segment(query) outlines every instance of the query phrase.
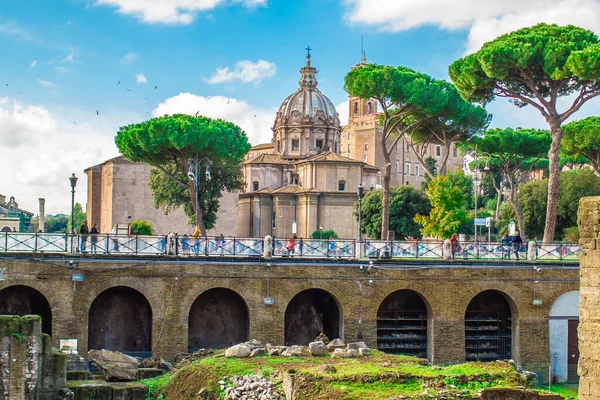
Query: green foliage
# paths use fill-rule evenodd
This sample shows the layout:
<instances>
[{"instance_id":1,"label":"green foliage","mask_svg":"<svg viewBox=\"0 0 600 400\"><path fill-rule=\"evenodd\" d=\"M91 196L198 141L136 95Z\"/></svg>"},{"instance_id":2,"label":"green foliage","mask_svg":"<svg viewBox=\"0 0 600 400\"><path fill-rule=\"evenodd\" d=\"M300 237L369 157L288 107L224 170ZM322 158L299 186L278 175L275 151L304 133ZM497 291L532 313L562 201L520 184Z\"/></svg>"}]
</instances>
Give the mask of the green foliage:
<instances>
[{"instance_id":1,"label":"green foliage","mask_svg":"<svg viewBox=\"0 0 600 400\"><path fill-rule=\"evenodd\" d=\"M425 140L433 141L432 134L439 143L447 144L456 140L462 140L487 127L490 118L484 109L463 100L454 86L446 81L439 80L405 67L381 66L372 64L353 69L345 77L344 88L350 95L365 99L375 98L380 104L383 111L381 119L383 157L386 164L391 165L390 154L395 149L400 138L409 134L414 141ZM383 176L382 217L382 236L387 237L389 226L389 211L390 177L391 169L385 167ZM445 163L440 168L440 172L445 173ZM425 167L425 162L421 158L420 163Z\"/></svg>"},{"instance_id":2,"label":"green foliage","mask_svg":"<svg viewBox=\"0 0 600 400\"><path fill-rule=\"evenodd\" d=\"M144 220L135 220L131 222L131 226L133 231L133 234L140 235L152 235L153 233L153 229L151 224Z\"/></svg>"},{"instance_id":3,"label":"green foliage","mask_svg":"<svg viewBox=\"0 0 600 400\"><path fill-rule=\"evenodd\" d=\"M591 170L578 170L561 172L560 179L561 186L558 199L557 226L557 232L554 239L560 239L566 235L565 229L577 226L577 213L579 200L583 197L600 195L600 179ZM548 179L541 181L533 181L521 186L519 193L519 203L522 210L525 225L530 237L540 238L543 234L544 224L544 216L548 186Z\"/></svg>"},{"instance_id":4,"label":"green foliage","mask_svg":"<svg viewBox=\"0 0 600 400\"><path fill-rule=\"evenodd\" d=\"M244 182L238 165L218 164L213 163L210 170L212 178L208 182L205 173L199 173L200 182L198 188L200 209L202 213L203 222L206 229L210 229L216 224L219 201L223 190L233 191L243 188ZM177 184L168 174L159 169L153 168L150 173L150 179L149 184L154 196L154 208L162 208L166 214L182 206L189 219L189 225L195 225L195 215L193 203L196 200L191 198L190 191ZM190 183L186 170L176 167L174 163L169 163L164 167L186 185Z\"/></svg>"},{"instance_id":5,"label":"green foliage","mask_svg":"<svg viewBox=\"0 0 600 400\"><path fill-rule=\"evenodd\" d=\"M338 237L337 233L333 230L327 229L329 230L317 230L312 233L311 238L316 239L327 239L331 238L338 239Z\"/></svg>"},{"instance_id":6,"label":"green foliage","mask_svg":"<svg viewBox=\"0 0 600 400\"><path fill-rule=\"evenodd\" d=\"M84 212L82 207L80 203L75 203L73 212L74 216L75 229L74 230L77 234L79 231L80 227L86 219L86 213ZM68 216L67 230L68 232L72 232L71 225L71 215ZM92 224L93 226L93 221Z\"/></svg>"},{"instance_id":7,"label":"green foliage","mask_svg":"<svg viewBox=\"0 0 600 400\"><path fill-rule=\"evenodd\" d=\"M13 333L11 334L15 341L15 342L17 345L21 343L23 339L23 335L20 333Z\"/></svg>"},{"instance_id":8,"label":"green foliage","mask_svg":"<svg viewBox=\"0 0 600 400\"><path fill-rule=\"evenodd\" d=\"M600 47L598 38L593 32L574 26L547 25L542 23L530 28L524 28L501 36L483 45L480 50L454 62L449 69L449 75L463 97L468 100L486 104L496 96L516 98L516 104L522 107L524 98L536 98L537 94L547 98L551 96L553 90L558 88L557 95L564 96L578 91L583 87L598 90L600 75ZM522 79L524 75L533 78L532 85L530 80Z\"/></svg>"},{"instance_id":9,"label":"green foliage","mask_svg":"<svg viewBox=\"0 0 600 400\"><path fill-rule=\"evenodd\" d=\"M580 234L578 226L572 226L574 227L565 228L563 231L563 242L570 243L579 243L580 238Z\"/></svg>"},{"instance_id":10,"label":"green foliage","mask_svg":"<svg viewBox=\"0 0 600 400\"><path fill-rule=\"evenodd\" d=\"M464 223L469 220L466 213L467 205L467 200L463 188L453 183L452 176L440 177L432 180L428 186L427 192L432 208L429 216L419 215L415 216L415 221L422 226L421 233L427 237L448 238L453 234L457 232L458 228Z\"/></svg>"},{"instance_id":11,"label":"green foliage","mask_svg":"<svg viewBox=\"0 0 600 400\"><path fill-rule=\"evenodd\" d=\"M521 29L501 36L483 45L480 50L454 62L449 68L449 75L465 100L486 104L497 97L510 98L512 103L520 107L529 105L537 109L547 121L551 130L552 146L548 152L549 166L550 199L547 204L544 240L552 240L556 231L557 216L556 193L558 193L560 168L559 153L563 134L562 123L579 110L583 104L600 94L600 43L597 36L591 31L571 25L567 26L549 25L542 23L530 28ZM574 99L569 99L567 109L558 111L559 98L575 94Z\"/></svg>"},{"instance_id":12,"label":"green foliage","mask_svg":"<svg viewBox=\"0 0 600 400\"><path fill-rule=\"evenodd\" d=\"M46 217L45 226L45 231L49 233L63 233L67 232L67 228L69 225L69 221L70 217L66 215L61 215L53 216L51 215Z\"/></svg>"},{"instance_id":13,"label":"green foliage","mask_svg":"<svg viewBox=\"0 0 600 400\"><path fill-rule=\"evenodd\" d=\"M600 174L600 116L595 116L572 122L563 126L564 135L561 150L565 156L573 158L583 158L593 167L596 172Z\"/></svg>"},{"instance_id":14,"label":"green foliage","mask_svg":"<svg viewBox=\"0 0 600 400\"><path fill-rule=\"evenodd\" d=\"M162 206L167 213L172 209L185 204L191 204L195 209L195 184L186 178L194 159L202 160L196 175L198 175L199 193L205 210L216 212L214 201L219 198L222 189L235 190L239 188L239 164L250 147L246 134L235 124L223 120L204 117L196 117L180 114L165 116L120 128L115 139L115 143L122 154L130 160L145 162L159 169L161 173L155 172L151 187L155 196L155 205ZM237 174L238 179L223 179L207 180L204 173L207 164L211 164L211 170L220 171L222 176L228 173ZM201 206L196 212L204 219ZM184 190L176 190L168 181ZM208 216L208 222L217 217ZM188 198L183 194L188 191Z\"/></svg>"},{"instance_id":15,"label":"green foliage","mask_svg":"<svg viewBox=\"0 0 600 400\"><path fill-rule=\"evenodd\" d=\"M438 169L436 163L436 159L430 156L429 156L424 159L425 167L425 169L435 178L438 174ZM425 173L424 176L424 180L421 185L421 191L425 191L429 182L430 182L432 178L429 174Z\"/></svg>"},{"instance_id":16,"label":"green foliage","mask_svg":"<svg viewBox=\"0 0 600 400\"><path fill-rule=\"evenodd\" d=\"M408 237L419 238L421 237L419 225L414 221L414 217L418 214L429 215L431 208L430 203L424 193L409 186L402 186L400 187L392 187L390 195L390 229L394 231L396 240L404 240ZM368 191L362 200L362 230L368 237L381 239L381 204L383 192L380 188L379 190ZM358 220L358 202L356 202L354 208L354 215Z\"/></svg>"}]
</instances>

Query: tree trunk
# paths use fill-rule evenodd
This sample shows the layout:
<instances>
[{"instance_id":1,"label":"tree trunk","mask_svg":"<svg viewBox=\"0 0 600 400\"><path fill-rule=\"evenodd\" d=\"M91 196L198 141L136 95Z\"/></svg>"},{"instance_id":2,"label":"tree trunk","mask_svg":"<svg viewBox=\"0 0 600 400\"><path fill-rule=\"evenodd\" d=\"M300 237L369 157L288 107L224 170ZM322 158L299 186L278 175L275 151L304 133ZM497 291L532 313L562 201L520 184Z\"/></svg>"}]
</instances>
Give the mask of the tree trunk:
<instances>
[{"instance_id":1,"label":"tree trunk","mask_svg":"<svg viewBox=\"0 0 600 400\"><path fill-rule=\"evenodd\" d=\"M520 234L523 239L525 238L525 229L524 224L523 217L518 201L518 192L515 186L514 177L509 177L508 181L510 186L510 202L516 216Z\"/></svg>"},{"instance_id":2,"label":"tree trunk","mask_svg":"<svg viewBox=\"0 0 600 400\"><path fill-rule=\"evenodd\" d=\"M384 172L382 180L383 193L382 200L382 219L381 240L388 240L389 236L389 223L390 201L390 191L391 169L390 155L387 148L385 129L381 136L381 144L384 161Z\"/></svg>"},{"instance_id":3,"label":"tree trunk","mask_svg":"<svg viewBox=\"0 0 600 400\"><path fill-rule=\"evenodd\" d=\"M206 231L203 220L203 215L201 209L197 207L195 188L195 184L192 182L190 182L189 187L189 191L194 211L196 215L196 221L199 221L199 226L201 236L206 236Z\"/></svg>"},{"instance_id":4,"label":"tree trunk","mask_svg":"<svg viewBox=\"0 0 600 400\"><path fill-rule=\"evenodd\" d=\"M451 143L444 143L444 155L442 159L441 158L440 166L438 169L438 176L446 176L447 170L447 163L449 156Z\"/></svg>"},{"instance_id":5,"label":"tree trunk","mask_svg":"<svg viewBox=\"0 0 600 400\"><path fill-rule=\"evenodd\" d=\"M546 220L543 239L543 242L548 243L554 241L556 225L559 188L559 178L560 174L559 157L559 151L561 142L564 134L559 121L555 120L550 122L550 131L552 138L552 142L548 153L549 163L549 175L548 190L547 205Z\"/></svg>"},{"instance_id":6,"label":"tree trunk","mask_svg":"<svg viewBox=\"0 0 600 400\"><path fill-rule=\"evenodd\" d=\"M499 189L495 188L497 192L497 201L495 209L494 217L494 221L498 221L500 217L500 209L501 205L502 191Z\"/></svg>"}]
</instances>

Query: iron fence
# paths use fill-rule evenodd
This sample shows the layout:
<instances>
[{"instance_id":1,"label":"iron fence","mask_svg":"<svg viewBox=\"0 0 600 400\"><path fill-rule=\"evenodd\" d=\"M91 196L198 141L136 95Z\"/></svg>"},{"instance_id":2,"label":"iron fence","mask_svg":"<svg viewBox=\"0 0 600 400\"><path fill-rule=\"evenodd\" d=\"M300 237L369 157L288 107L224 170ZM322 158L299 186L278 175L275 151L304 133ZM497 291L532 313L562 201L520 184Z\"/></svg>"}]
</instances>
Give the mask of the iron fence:
<instances>
[{"instance_id":1,"label":"iron fence","mask_svg":"<svg viewBox=\"0 0 600 400\"><path fill-rule=\"evenodd\" d=\"M215 257L260 257L265 252L265 240L261 238L203 237L195 238L187 235L171 237L165 236L125 235L102 234L92 235L41 233L26 233L4 232L0 234L0 253L54 253L120 255L167 255ZM291 257L325 259L409 259L442 260L446 258L458 260L475 260L504 261L527 260L528 243L517 246L490 242L461 242L454 246L447 246L441 241L395 241L332 239L287 239L273 238L271 256L277 258ZM577 262L581 254L581 247L577 244L547 243L535 243L533 256L536 261L561 262Z\"/></svg>"}]
</instances>

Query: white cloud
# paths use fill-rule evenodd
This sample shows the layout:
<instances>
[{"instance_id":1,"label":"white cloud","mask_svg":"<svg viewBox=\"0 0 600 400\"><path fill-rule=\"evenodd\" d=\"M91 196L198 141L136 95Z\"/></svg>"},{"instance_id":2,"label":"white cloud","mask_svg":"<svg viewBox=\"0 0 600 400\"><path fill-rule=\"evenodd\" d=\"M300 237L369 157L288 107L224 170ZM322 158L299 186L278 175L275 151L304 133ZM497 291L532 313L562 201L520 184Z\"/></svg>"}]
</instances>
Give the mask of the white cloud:
<instances>
[{"instance_id":1,"label":"white cloud","mask_svg":"<svg viewBox=\"0 0 600 400\"><path fill-rule=\"evenodd\" d=\"M277 71L276 64L263 60L259 60L255 63L248 60L237 61L234 69L230 71L229 67L217 68L217 71L210 78L206 79L207 82L212 84L225 83L231 83L236 81L240 81L243 83L253 83L258 84L263 80L273 77Z\"/></svg>"},{"instance_id":2,"label":"white cloud","mask_svg":"<svg viewBox=\"0 0 600 400\"><path fill-rule=\"evenodd\" d=\"M19 37L26 40L31 40L31 36L24 30L19 27L19 26L12 22L4 21L0 21L0 33L5 34L12 36Z\"/></svg>"},{"instance_id":3,"label":"white cloud","mask_svg":"<svg viewBox=\"0 0 600 400\"><path fill-rule=\"evenodd\" d=\"M70 71L69 69L63 66L58 66L54 67L54 70L59 73L66 73Z\"/></svg>"},{"instance_id":4,"label":"white cloud","mask_svg":"<svg viewBox=\"0 0 600 400\"><path fill-rule=\"evenodd\" d=\"M127 15L132 15L146 23L184 24L190 24L199 12L211 10L221 5L229 3L240 3L244 6L249 8L266 5L267 0L233 0L229 1L223 0L119 0L96 0L95 4L99 6L103 5L116 7L119 13Z\"/></svg>"},{"instance_id":5,"label":"white cloud","mask_svg":"<svg viewBox=\"0 0 600 400\"><path fill-rule=\"evenodd\" d=\"M65 57L65 58L61 60L61 62L66 63L73 63L74 61L74 57L75 53L73 52L72 52L70 54Z\"/></svg>"},{"instance_id":6,"label":"white cloud","mask_svg":"<svg viewBox=\"0 0 600 400\"><path fill-rule=\"evenodd\" d=\"M471 52L478 50L482 44L500 35L522 27L531 26L541 22L561 24L574 24L600 33L600 0L505 0L492 2L477 0L404 0L400 1L380 0L345 0L349 7L346 17L352 23L377 26L380 30L397 32L430 25L450 30L461 29L469 29L466 51Z\"/></svg>"},{"instance_id":7,"label":"white cloud","mask_svg":"<svg viewBox=\"0 0 600 400\"><path fill-rule=\"evenodd\" d=\"M74 172L80 178L76 190L76 202L80 202L85 208L86 198L86 178L82 170L119 154L114 142L114 138L117 127L142 120L138 114L116 114L107 109L100 116L71 108L57 111L53 111L42 105L23 104L14 99L0 99L0 149L4 163L11 166L3 175L1 193L8 196L14 195L21 208L37 214L37 198L42 197L46 198L46 214L70 213L70 188L68 177ZM77 125L73 124L74 119Z\"/></svg>"},{"instance_id":8,"label":"white cloud","mask_svg":"<svg viewBox=\"0 0 600 400\"><path fill-rule=\"evenodd\" d=\"M126 63L130 63L137 59L139 57L138 54L130 52L124 55L123 59Z\"/></svg>"},{"instance_id":9,"label":"white cloud","mask_svg":"<svg viewBox=\"0 0 600 400\"><path fill-rule=\"evenodd\" d=\"M348 125L349 119L349 101L347 100L336 106L336 110L339 116L340 124L343 126Z\"/></svg>"},{"instance_id":10,"label":"white cloud","mask_svg":"<svg viewBox=\"0 0 600 400\"><path fill-rule=\"evenodd\" d=\"M136 75L136 82L139 83L143 84L147 84L148 82L147 78L141 73L140 73Z\"/></svg>"},{"instance_id":11,"label":"white cloud","mask_svg":"<svg viewBox=\"0 0 600 400\"><path fill-rule=\"evenodd\" d=\"M30 65L30 69L32 69L36 67L38 63L38 60L33 60Z\"/></svg>"},{"instance_id":12,"label":"white cloud","mask_svg":"<svg viewBox=\"0 0 600 400\"><path fill-rule=\"evenodd\" d=\"M45 80L37 79L37 83L41 86L46 87L54 87L55 85L55 84L49 81Z\"/></svg>"},{"instance_id":13,"label":"white cloud","mask_svg":"<svg viewBox=\"0 0 600 400\"><path fill-rule=\"evenodd\" d=\"M181 94L169 98L160 104L152 113L154 117L178 113L194 115L198 112L202 115L213 118L219 118L233 122L242 128L248 136L250 142L254 145L261 143L270 142L272 135L271 128L275 119L276 110L267 110L254 107L244 101L239 100L222 96L211 96L207 97L195 95L190 93L179 93Z\"/></svg>"}]
</instances>

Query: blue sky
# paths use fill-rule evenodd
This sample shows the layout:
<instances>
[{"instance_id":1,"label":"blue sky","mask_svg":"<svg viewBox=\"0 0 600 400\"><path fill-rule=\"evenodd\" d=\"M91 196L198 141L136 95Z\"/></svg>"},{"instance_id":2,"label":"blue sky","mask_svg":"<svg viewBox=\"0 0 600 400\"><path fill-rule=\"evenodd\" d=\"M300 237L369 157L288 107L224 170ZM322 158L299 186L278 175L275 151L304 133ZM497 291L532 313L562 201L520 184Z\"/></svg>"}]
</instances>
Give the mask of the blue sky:
<instances>
[{"instance_id":1,"label":"blue sky","mask_svg":"<svg viewBox=\"0 0 600 400\"><path fill-rule=\"evenodd\" d=\"M360 61L361 35L369 62L392 65L404 65L440 78L447 78L447 66L455 59L501 33L540 22L572 23L592 29L600 27L600 0L547 0L539 10L529 2L506 0L500 4L468 0L298 0L34 0L22 1L0 0L0 43L4 56L0 65L0 154L14 167L2 173L0 193L15 196L23 207L35 211L38 197L46 197L48 213L68 212L68 177L72 171L83 178L83 169L118 154L112 140L118 127L164 113L200 111L206 115L231 119L246 130L253 144L270 140L270 130L278 105L298 87L299 69L304 63L305 47L310 44L313 64L319 71L319 88L336 104L342 117L347 114L342 81L350 67ZM538 114L500 102L491 105L495 126L545 126ZM85 204L85 179L81 179L77 200ZM599 105L581 110L587 115Z\"/></svg>"}]
</instances>

